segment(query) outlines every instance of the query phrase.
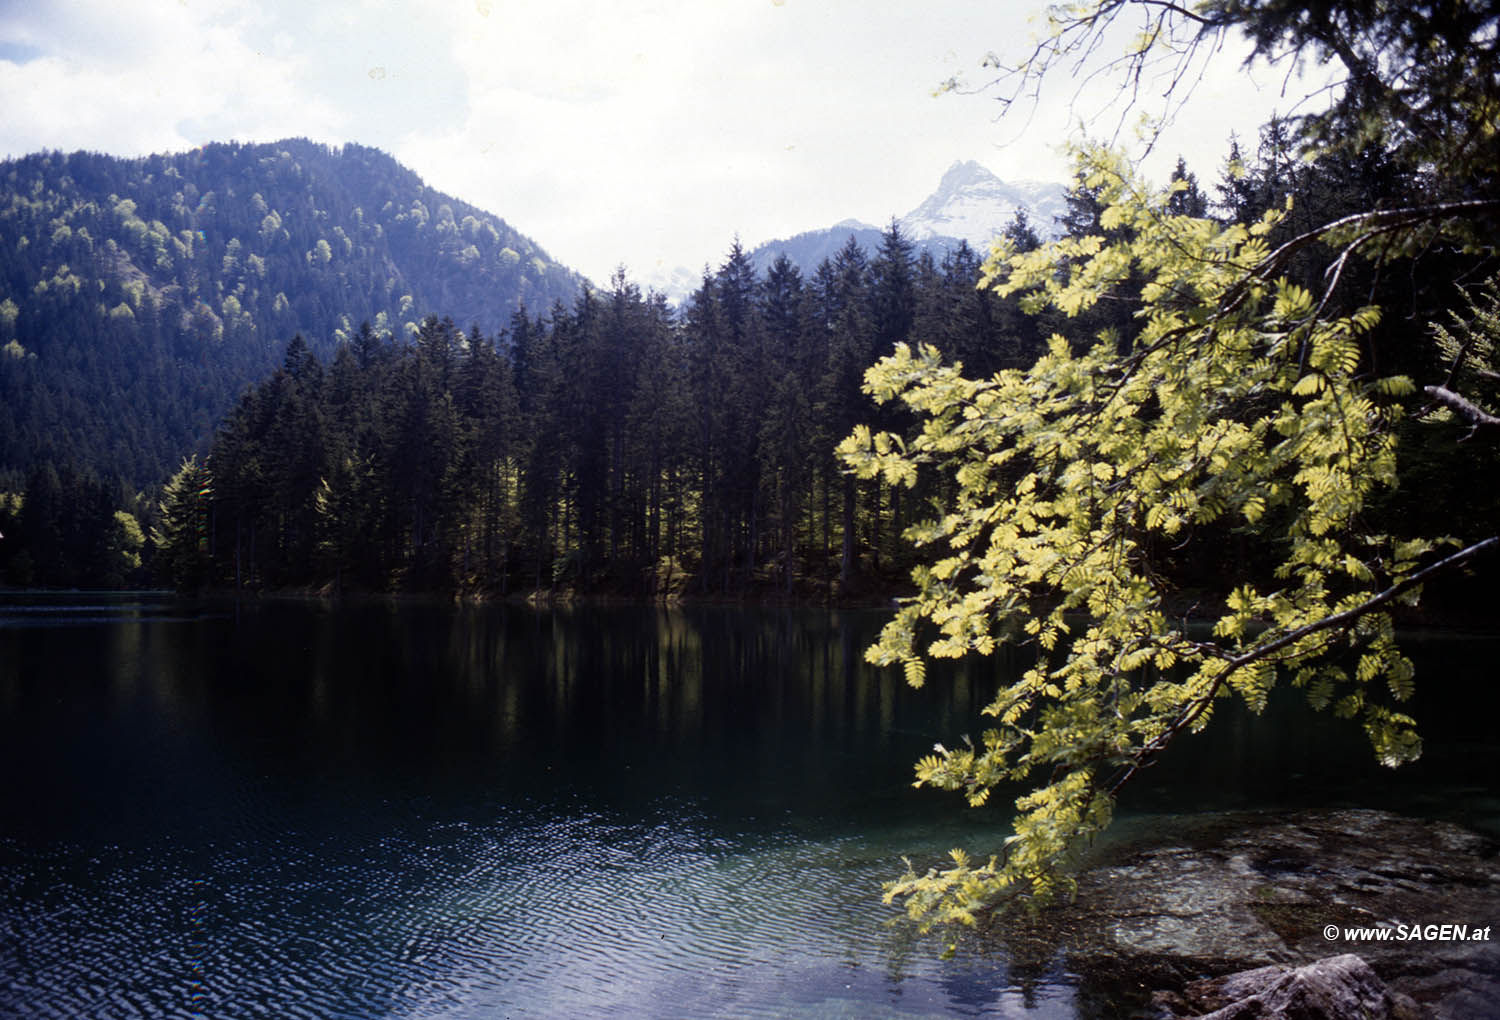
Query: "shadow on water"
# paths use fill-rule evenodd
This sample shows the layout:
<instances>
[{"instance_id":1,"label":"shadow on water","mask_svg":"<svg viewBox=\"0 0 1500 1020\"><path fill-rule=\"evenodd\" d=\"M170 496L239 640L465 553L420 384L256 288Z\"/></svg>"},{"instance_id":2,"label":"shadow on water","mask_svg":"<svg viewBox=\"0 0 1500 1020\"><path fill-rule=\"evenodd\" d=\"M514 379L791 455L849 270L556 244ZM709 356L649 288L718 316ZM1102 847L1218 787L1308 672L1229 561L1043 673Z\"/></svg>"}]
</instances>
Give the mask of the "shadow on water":
<instances>
[{"instance_id":1,"label":"shadow on water","mask_svg":"<svg viewBox=\"0 0 1500 1020\"><path fill-rule=\"evenodd\" d=\"M1067 972L1065 944L1013 945L938 960L939 942L887 924L878 886L900 869L900 856L933 857L958 844L981 850L1003 835L1004 817L910 788L911 763L936 741L975 731L1004 660L938 672L921 692L861 661L885 614L780 610L466 607L298 602L229 606L77 597L0 602L0 754L13 781L0 788L0 919L10 951L0 957L0 1011L32 1016L1023 1016L1109 1015L1117 989ZM1335 742L1308 739L1304 712L1218 720L1218 742L1185 749L1132 792L1123 814L1273 803L1285 798L1377 798ZM1428 745L1437 767L1409 784L1410 808L1478 810L1489 793L1454 794L1451 779L1494 757L1493 741L1463 728ZM1477 669L1488 643L1437 643L1434 656L1455 671Z\"/></svg>"}]
</instances>

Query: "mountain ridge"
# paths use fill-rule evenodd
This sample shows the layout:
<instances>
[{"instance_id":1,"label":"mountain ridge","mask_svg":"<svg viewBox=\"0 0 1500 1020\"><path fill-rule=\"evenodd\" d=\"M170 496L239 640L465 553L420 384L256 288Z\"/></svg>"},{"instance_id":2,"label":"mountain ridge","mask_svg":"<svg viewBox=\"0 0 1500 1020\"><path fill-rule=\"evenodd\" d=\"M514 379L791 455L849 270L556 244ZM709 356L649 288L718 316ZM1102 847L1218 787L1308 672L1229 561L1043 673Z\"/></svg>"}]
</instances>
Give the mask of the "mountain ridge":
<instances>
[{"instance_id":1,"label":"mountain ridge","mask_svg":"<svg viewBox=\"0 0 1500 1020\"><path fill-rule=\"evenodd\" d=\"M892 219L919 252L928 251L939 261L965 243L981 258L988 254L990 242L1012 222L1017 211L1026 211L1031 227L1044 239L1057 236L1056 218L1066 209L1065 190L1061 184L1026 180L1006 183L976 161L957 160L947 168L936 189L905 215ZM810 275L824 258L830 258L852 238L871 256L878 249L883 228L850 217L830 227L815 229L757 245L748 253L753 264L764 272L779 255L786 255L805 275Z\"/></svg>"},{"instance_id":2,"label":"mountain ridge","mask_svg":"<svg viewBox=\"0 0 1500 1020\"><path fill-rule=\"evenodd\" d=\"M69 461L141 486L159 480L205 435L243 387L268 375L295 334L324 360L367 319L383 332L404 336L430 313L497 333L521 307L537 315L559 301L570 305L589 283L499 217L434 189L388 154L354 143L333 147L299 138L267 143L214 143L189 152L125 158L86 152L43 152L0 162L0 320L0 481L43 461Z\"/></svg>"}]
</instances>

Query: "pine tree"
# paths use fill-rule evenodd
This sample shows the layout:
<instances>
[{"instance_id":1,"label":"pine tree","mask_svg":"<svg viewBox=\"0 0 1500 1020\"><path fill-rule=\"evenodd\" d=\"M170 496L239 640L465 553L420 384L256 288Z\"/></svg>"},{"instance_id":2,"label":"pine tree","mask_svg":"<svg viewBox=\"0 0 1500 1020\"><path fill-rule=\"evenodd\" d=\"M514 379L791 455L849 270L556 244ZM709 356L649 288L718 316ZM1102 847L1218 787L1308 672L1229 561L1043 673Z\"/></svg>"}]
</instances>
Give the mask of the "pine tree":
<instances>
[{"instance_id":1,"label":"pine tree","mask_svg":"<svg viewBox=\"0 0 1500 1020\"><path fill-rule=\"evenodd\" d=\"M1167 204L1168 214L1195 218L1206 217L1208 210L1208 201L1200 190L1196 176L1188 170L1185 160L1179 156L1170 179L1170 186L1174 189Z\"/></svg>"},{"instance_id":2,"label":"pine tree","mask_svg":"<svg viewBox=\"0 0 1500 1020\"><path fill-rule=\"evenodd\" d=\"M212 494L209 473L189 456L163 488L152 538L155 549L154 561L159 574L179 591L194 591L208 582L210 569L208 525L209 500Z\"/></svg>"},{"instance_id":3,"label":"pine tree","mask_svg":"<svg viewBox=\"0 0 1500 1020\"><path fill-rule=\"evenodd\" d=\"M1031 223L1027 211L1023 208L1018 208L1002 233L1003 238L1008 241L1012 249L1022 253L1032 251L1041 246L1041 240ZM967 243L962 246L967 248Z\"/></svg>"},{"instance_id":4,"label":"pine tree","mask_svg":"<svg viewBox=\"0 0 1500 1020\"><path fill-rule=\"evenodd\" d=\"M761 412L759 437L760 471L766 490L766 504L775 508L774 521L779 540L783 589L790 595L795 584L797 526L804 497L811 482L810 464L816 452L809 442L812 415L810 381L815 377L806 355L811 328L809 304L798 269L784 255L777 258L767 273L762 292L766 342L767 371L772 386Z\"/></svg>"},{"instance_id":5,"label":"pine tree","mask_svg":"<svg viewBox=\"0 0 1500 1020\"><path fill-rule=\"evenodd\" d=\"M827 360L817 403L818 414L836 429L851 428L868 409L861 390L864 367L874 358L873 330L869 322L869 267L867 257L852 236L831 262L829 272L819 274L820 291L818 297L821 318L827 334ZM856 546L857 488L853 475L842 475L839 584L846 592L854 582Z\"/></svg>"}]
</instances>

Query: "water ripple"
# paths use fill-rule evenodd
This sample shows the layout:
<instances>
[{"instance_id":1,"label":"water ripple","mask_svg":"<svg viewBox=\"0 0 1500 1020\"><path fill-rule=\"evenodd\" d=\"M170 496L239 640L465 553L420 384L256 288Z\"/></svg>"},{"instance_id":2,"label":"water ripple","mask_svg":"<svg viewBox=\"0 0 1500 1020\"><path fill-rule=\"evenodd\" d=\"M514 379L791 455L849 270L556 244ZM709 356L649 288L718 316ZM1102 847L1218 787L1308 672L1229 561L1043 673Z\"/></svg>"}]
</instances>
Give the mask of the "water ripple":
<instances>
[{"instance_id":1,"label":"water ripple","mask_svg":"<svg viewBox=\"0 0 1500 1020\"><path fill-rule=\"evenodd\" d=\"M587 676L527 685L532 671L446 675L430 643L381 620L349 629L310 627L289 609L201 630L152 626L195 611L178 603L68 596L44 605L22 629L0 634L0 738L13 776L38 776L35 788L15 785L0 836L0 1016L363 1020L586 1017L1017 1016L1003 962L983 961L971 973L936 959L936 947L884 926L877 892L902 852L953 845L949 835L910 828L882 836L862 819L789 819L788 774L741 765L748 731L740 701L717 701L702 677L656 672L642 716L610 706L585 715ZM1035 1016L1071 1016L1069 980L1060 971ZM113 617L117 631L59 633L37 624L85 622ZM509 631L493 633L495 658L533 647ZM22 616L0 598L0 627ZM563 711L555 695L565 686L579 694ZM277 654L250 661L262 641ZM613 662L620 647L588 653ZM723 733L695 732L717 718ZM341 680L330 663L353 664Z\"/></svg>"}]
</instances>

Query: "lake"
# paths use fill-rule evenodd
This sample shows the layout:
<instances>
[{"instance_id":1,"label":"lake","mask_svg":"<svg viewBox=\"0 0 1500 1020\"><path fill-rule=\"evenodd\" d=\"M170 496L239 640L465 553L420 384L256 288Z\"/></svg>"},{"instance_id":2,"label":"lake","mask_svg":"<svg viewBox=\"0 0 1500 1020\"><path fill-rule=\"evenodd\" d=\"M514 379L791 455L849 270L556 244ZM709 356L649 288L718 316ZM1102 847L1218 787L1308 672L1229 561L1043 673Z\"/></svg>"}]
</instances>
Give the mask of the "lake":
<instances>
[{"instance_id":1,"label":"lake","mask_svg":"<svg viewBox=\"0 0 1500 1020\"><path fill-rule=\"evenodd\" d=\"M978 711L1013 658L937 671L921 692L860 659L886 615L873 611L455 606L414 603L194 603L159 595L0 595L0 896L0 1015L32 1017L1078 1017L1099 998L1059 959L1021 972L992 950L965 945L945 960L940 939L886 923L898 912L879 903L880 882L958 845L985 852L1008 833L1005 814L910 786L912 762L934 744L982 729ZM1221 808L1340 804L1382 807L1498 832L1495 639L1423 634L1405 643L1417 663L1426 756L1397 774L1378 768L1356 729L1281 698L1261 717L1225 710L1205 735L1174 749L1121 803L1120 834L1157 830L1175 815Z\"/></svg>"}]
</instances>

